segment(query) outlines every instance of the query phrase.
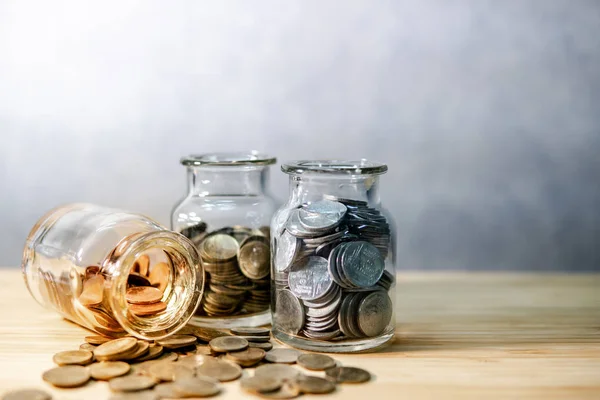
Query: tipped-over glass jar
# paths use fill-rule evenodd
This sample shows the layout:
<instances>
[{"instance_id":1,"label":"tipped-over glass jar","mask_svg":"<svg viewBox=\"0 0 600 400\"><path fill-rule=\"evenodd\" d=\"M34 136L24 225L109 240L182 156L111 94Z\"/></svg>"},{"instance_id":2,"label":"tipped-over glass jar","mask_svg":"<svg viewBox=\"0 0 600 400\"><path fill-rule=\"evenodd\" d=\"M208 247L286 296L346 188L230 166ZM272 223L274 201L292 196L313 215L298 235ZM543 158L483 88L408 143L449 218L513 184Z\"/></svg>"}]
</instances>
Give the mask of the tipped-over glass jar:
<instances>
[{"instance_id":1,"label":"tipped-over glass jar","mask_svg":"<svg viewBox=\"0 0 600 400\"><path fill-rule=\"evenodd\" d=\"M192 240L197 247L207 276L204 296L195 316L189 322L195 326L220 327L259 326L270 322L270 245L269 224L277 205L267 190L269 166L275 163L276 159L256 152L244 153L221 153L189 156L181 159L181 163L187 168L188 190L187 196L176 205L172 213L172 229L183 234Z\"/></svg>"},{"instance_id":2,"label":"tipped-over glass jar","mask_svg":"<svg viewBox=\"0 0 600 400\"><path fill-rule=\"evenodd\" d=\"M358 352L381 346L392 339L394 333L395 247L394 225L387 212L381 209L379 190L379 175L387 171L387 165L366 161L342 161L328 160L291 162L282 166L282 171L290 175L290 196L288 201L273 217L271 228L272 235L273 335L284 343L306 350L329 352Z\"/></svg>"},{"instance_id":3,"label":"tipped-over glass jar","mask_svg":"<svg viewBox=\"0 0 600 400\"><path fill-rule=\"evenodd\" d=\"M154 221L144 216L89 204L72 204L56 208L41 218L32 229L27 239L23 254L22 269L26 285L34 298L41 304L56 311L66 318L102 335L119 337L128 333L141 339L154 340L168 336L184 326L194 313L202 295L204 275L198 254L193 244L183 236L168 230Z\"/></svg>"}]
</instances>

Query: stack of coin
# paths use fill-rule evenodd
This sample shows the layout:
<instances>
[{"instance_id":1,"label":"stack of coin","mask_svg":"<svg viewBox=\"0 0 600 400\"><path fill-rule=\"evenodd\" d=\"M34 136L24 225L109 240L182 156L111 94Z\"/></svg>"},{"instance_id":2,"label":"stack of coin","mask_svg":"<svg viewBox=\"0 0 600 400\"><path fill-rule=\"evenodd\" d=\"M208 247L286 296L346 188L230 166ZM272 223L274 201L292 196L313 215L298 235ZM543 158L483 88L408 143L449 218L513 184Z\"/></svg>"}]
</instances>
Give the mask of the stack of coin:
<instances>
[{"instance_id":1,"label":"stack of coin","mask_svg":"<svg viewBox=\"0 0 600 400\"><path fill-rule=\"evenodd\" d=\"M197 309L197 314L215 317L257 313L268 309L270 301L270 259L269 228L253 229L241 226L227 227L209 233L205 232L206 225L202 225L203 229L187 228L180 233L194 235L189 237L198 247L204 269L206 273L206 284L201 306Z\"/></svg>"},{"instance_id":2,"label":"stack of coin","mask_svg":"<svg viewBox=\"0 0 600 400\"><path fill-rule=\"evenodd\" d=\"M390 231L388 223L378 210L368 207L366 202L341 199L326 195L323 200L303 205L299 208L291 210L276 244L274 259L274 280L277 292L274 319L274 324L281 330L289 334L305 336L312 339L325 340L376 336L385 331L392 318L392 303L387 293L394 283L394 276L385 269L385 258L388 254Z\"/></svg>"}]
</instances>

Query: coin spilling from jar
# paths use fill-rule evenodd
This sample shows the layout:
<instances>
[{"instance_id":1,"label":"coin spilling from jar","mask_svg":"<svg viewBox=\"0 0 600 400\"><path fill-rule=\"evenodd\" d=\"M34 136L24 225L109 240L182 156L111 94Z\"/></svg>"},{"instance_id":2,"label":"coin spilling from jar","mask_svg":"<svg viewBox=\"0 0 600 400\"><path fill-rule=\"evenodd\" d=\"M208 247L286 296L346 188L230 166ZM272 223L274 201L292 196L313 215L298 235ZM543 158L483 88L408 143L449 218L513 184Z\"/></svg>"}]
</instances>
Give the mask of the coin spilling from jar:
<instances>
[{"instance_id":1,"label":"coin spilling from jar","mask_svg":"<svg viewBox=\"0 0 600 400\"><path fill-rule=\"evenodd\" d=\"M171 273L171 267L168 260L155 257L157 261L153 262L150 254L142 254L133 263L128 276L125 297L130 312L137 317L153 317L166 310L167 305L163 300L170 281ZM109 285L102 270L99 266L90 266L85 269L82 279L82 288L76 303L80 316L85 320L94 319L90 322L98 332L108 336L120 335L125 331L114 318L110 310L107 292Z\"/></svg>"},{"instance_id":2,"label":"coin spilling from jar","mask_svg":"<svg viewBox=\"0 0 600 400\"><path fill-rule=\"evenodd\" d=\"M111 400L127 399L198 398L215 396L224 391L223 382L240 380L240 387L244 392L265 398L282 399L294 398L304 394L327 394L335 391L337 384L368 382L372 374L360 368L343 366L329 355L306 353L287 348L272 349L269 328L237 328L230 331L187 326L179 334L154 342L149 342L129 337L115 339L99 336L88 336L80 347L85 349L60 352L52 358L58 366L43 372L42 379L56 388L71 388L83 387L91 381L105 381L113 394ZM52 399L51 394L39 389L22 389L6 393L2 399L21 399L25 398ZM265 350L254 345L271 345Z\"/></svg>"},{"instance_id":3,"label":"coin spilling from jar","mask_svg":"<svg viewBox=\"0 0 600 400\"><path fill-rule=\"evenodd\" d=\"M324 196L323 200L303 204L299 208L291 210L284 221L277 243L274 258L274 280L276 287L276 299L273 325L287 334L298 335L317 340L338 340L379 336L388 328L393 314L393 305L388 293L394 282L394 276L385 269L390 244L391 230L386 218L379 210L368 206L368 202Z\"/></svg>"},{"instance_id":4,"label":"coin spilling from jar","mask_svg":"<svg viewBox=\"0 0 600 400\"><path fill-rule=\"evenodd\" d=\"M269 227L263 227L256 229L240 226L227 227L207 233L207 224L201 223L185 229L180 232L194 242L198 249L206 275L205 291L200 306L197 310L197 315L215 317L222 317L256 313L268 310L270 301L270 234Z\"/></svg>"}]
</instances>

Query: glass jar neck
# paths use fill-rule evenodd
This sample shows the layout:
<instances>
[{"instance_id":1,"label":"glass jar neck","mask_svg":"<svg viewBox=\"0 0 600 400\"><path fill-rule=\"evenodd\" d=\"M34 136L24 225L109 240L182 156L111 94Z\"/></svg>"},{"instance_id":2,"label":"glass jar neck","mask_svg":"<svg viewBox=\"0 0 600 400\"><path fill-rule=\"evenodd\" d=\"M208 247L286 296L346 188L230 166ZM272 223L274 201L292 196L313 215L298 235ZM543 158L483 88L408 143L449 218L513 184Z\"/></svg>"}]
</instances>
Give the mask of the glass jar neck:
<instances>
[{"instance_id":1,"label":"glass jar neck","mask_svg":"<svg viewBox=\"0 0 600 400\"><path fill-rule=\"evenodd\" d=\"M332 175L290 174L290 201L292 205L297 205L322 199L325 194L339 198L355 200L366 201L372 206L376 206L380 204L379 182L379 175Z\"/></svg>"},{"instance_id":2,"label":"glass jar neck","mask_svg":"<svg viewBox=\"0 0 600 400\"><path fill-rule=\"evenodd\" d=\"M190 195L203 197L208 196L260 196L265 194L269 171L269 168L264 166L189 166L187 170L188 191Z\"/></svg>"}]
</instances>

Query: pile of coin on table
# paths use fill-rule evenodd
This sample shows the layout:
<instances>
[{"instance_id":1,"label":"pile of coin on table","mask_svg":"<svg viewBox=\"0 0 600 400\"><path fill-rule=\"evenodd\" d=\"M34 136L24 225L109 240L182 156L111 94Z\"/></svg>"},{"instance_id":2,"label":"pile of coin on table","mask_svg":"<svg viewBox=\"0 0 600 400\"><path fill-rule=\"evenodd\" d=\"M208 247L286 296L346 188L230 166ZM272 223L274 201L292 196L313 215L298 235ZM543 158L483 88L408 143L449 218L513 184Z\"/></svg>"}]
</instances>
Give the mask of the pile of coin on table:
<instances>
[{"instance_id":1,"label":"pile of coin on table","mask_svg":"<svg viewBox=\"0 0 600 400\"><path fill-rule=\"evenodd\" d=\"M64 351L56 354L52 359L58 366L43 373L43 380L58 388L74 388L84 386L91 380L106 381L113 394L112 400L195 398L213 396L224 390L221 383L240 379L240 386L243 391L266 398L281 399L294 398L302 394L324 394L334 392L337 383L360 383L370 380L370 374L364 369L340 366L332 357L321 354L304 353L288 348L272 348L269 328L239 328L226 331L202 328L186 327L183 332L152 343L129 337L111 339L100 336L88 336L78 350ZM29 399L47 400L52 398L45 391L34 389L26 389L7 393L2 400ZM254 373L243 372L243 368L255 368ZM303 368L295 368L293 363Z\"/></svg>"},{"instance_id":2,"label":"pile of coin on table","mask_svg":"<svg viewBox=\"0 0 600 400\"><path fill-rule=\"evenodd\" d=\"M270 242L269 228L252 229L241 226L227 227L207 233L205 222L185 229L181 233L193 241L198 248L206 275L205 291L197 314L214 317L220 317L255 313L268 310L270 299Z\"/></svg>"},{"instance_id":3,"label":"pile of coin on table","mask_svg":"<svg viewBox=\"0 0 600 400\"><path fill-rule=\"evenodd\" d=\"M289 213L277 240L274 263L274 280L277 292L274 317L274 324L279 330L292 335L299 335L318 340L341 340L350 338L373 337L381 334L389 326L393 313L393 305L388 293L394 282L394 276L384 269L390 240L390 228L385 218L378 210L368 207L366 202L325 196L323 200L305 204Z\"/></svg>"}]
</instances>

